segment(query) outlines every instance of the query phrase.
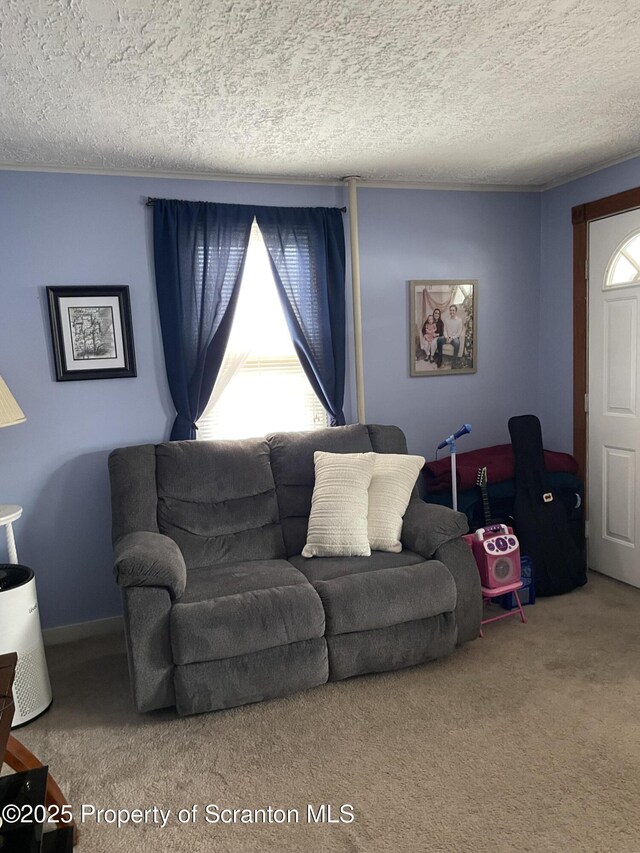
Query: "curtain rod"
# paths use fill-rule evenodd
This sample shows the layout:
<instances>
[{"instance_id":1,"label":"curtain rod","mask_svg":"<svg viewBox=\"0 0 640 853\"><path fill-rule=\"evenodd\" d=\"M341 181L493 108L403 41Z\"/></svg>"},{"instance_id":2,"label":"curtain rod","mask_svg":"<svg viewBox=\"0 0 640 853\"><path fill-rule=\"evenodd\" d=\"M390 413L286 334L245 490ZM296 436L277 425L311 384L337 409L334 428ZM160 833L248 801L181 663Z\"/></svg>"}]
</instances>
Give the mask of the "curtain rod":
<instances>
[{"instance_id":1,"label":"curtain rod","mask_svg":"<svg viewBox=\"0 0 640 853\"><path fill-rule=\"evenodd\" d=\"M148 197L146 203L145 201L145 206L153 206L154 202L160 199L157 199L153 197ZM345 205L344 207L337 208L340 212L344 212L343 213L347 211L347 207ZM253 206L255 205L251 205L249 206Z\"/></svg>"}]
</instances>

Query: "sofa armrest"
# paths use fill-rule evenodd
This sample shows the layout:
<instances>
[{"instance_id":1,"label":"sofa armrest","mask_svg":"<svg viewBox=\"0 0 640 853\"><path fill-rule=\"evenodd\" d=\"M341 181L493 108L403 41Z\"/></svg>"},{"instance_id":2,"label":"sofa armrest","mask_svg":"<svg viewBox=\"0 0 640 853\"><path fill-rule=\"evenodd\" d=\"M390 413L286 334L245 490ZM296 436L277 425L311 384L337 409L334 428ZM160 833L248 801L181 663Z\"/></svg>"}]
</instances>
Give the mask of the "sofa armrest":
<instances>
[{"instance_id":1,"label":"sofa armrest","mask_svg":"<svg viewBox=\"0 0 640 853\"><path fill-rule=\"evenodd\" d=\"M401 540L404 547L417 553L427 559L431 559L439 547L448 542L456 539L468 532L468 523L465 515L443 506L436 504L429 504L416 497L410 501L404 516Z\"/></svg>"},{"instance_id":2,"label":"sofa armrest","mask_svg":"<svg viewBox=\"0 0 640 853\"><path fill-rule=\"evenodd\" d=\"M170 627L172 603L168 590L160 587L124 587L122 591L124 623L132 694L137 711L144 712L175 705L174 674Z\"/></svg>"},{"instance_id":3,"label":"sofa armrest","mask_svg":"<svg viewBox=\"0 0 640 853\"><path fill-rule=\"evenodd\" d=\"M118 584L123 587L162 587L167 589L172 599L179 599L186 588L186 565L179 547L172 539L160 533L142 531L126 534L117 541L114 547L115 562L114 569Z\"/></svg>"},{"instance_id":4,"label":"sofa armrest","mask_svg":"<svg viewBox=\"0 0 640 853\"><path fill-rule=\"evenodd\" d=\"M428 559L437 559L445 565L455 580L457 594L455 617L458 634L457 641L458 646L479 636L482 614L482 597L479 573L471 550L461 536L469 530L466 516L441 505L429 504L419 500L411 500L404 518L402 536L402 545Z\"/></svg>"},{"instance_id":5,"label":"sofa armrest","mask_svg":"<svg viewBox=\"0 0 640 853\"><path fill-rule=\"evenodd\" d=\"M458 630L457 645L461 645L479 636L483 604L482 599L480 577L471 549L463 539L457 538L440 546L435 553L434 557L444 564L454 579L456 585L457 597L455 612L456 625Z\"/></svg>"}]
</instances>

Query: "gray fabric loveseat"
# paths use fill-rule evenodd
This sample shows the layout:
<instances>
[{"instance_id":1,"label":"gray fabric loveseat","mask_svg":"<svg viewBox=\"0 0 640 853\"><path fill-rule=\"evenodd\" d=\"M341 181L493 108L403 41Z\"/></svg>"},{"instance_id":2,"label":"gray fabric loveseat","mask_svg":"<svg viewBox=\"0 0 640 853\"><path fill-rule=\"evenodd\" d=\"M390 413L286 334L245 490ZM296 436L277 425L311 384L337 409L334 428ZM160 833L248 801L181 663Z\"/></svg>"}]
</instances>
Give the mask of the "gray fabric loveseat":
<instances>
[{"instance_id":1,"label":"gray fabric loveseat","mask_svg":"<svg viewBox=\"0 0 640 853\"><path fill-rule=\"evenodd\" d=\"M134 703L140 712L174 705L184 715L255 702L356 675L405 667L441 657L479 634L481 603L479 577L472 555L460 536L468 530L465 517L446 508L422 502L415 492L404 518L401 553L373 552L371 557L302 558L314 483L314 451L407 453L403 432L394 426L354 425L306 433L273 434L264 439L211 442L171 442L118 449L110 455L115 573L123 594L125 626Z\"/></svg>"}]
</instances>

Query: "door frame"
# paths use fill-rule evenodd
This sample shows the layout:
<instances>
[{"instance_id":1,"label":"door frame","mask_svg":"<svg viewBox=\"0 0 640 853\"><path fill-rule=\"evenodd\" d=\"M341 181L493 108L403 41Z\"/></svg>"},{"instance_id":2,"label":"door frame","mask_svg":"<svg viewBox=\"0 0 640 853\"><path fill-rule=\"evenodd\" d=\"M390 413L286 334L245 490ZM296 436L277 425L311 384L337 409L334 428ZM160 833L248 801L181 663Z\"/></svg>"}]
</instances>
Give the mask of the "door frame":
<instances>
[{"instance_id":1,"label":"door frame","mask_svg":"<svg viewBox=\"0 0 640 853\"><path fill-rule=\"evenodd\" d=\"M587 417L585 402L588 391L588 362L587 353L588 325L588 296L587 267L588 227L590 222L620 213L640 208L640 186L625 191L572 207L573 241L573 438L573 454L578 463L580 475L587 486Z\"/></svg>"}]
</instances>

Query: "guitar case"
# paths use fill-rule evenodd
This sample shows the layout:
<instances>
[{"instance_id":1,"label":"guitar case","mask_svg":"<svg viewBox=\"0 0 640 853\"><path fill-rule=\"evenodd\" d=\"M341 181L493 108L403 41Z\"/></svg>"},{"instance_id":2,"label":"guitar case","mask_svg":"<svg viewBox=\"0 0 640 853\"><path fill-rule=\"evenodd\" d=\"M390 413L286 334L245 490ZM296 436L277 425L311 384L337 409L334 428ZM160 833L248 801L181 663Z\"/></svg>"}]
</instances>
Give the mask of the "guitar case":
<instances>
[{"instance_id":1,"label":"guitar case","mask_svg":"<svg viewBox=\"0 0 640 853\"><path fill-rule=\"evenodd\" d=\"M548 473L545 468L541 427L539 419L531 414L511 418L508 423L515 463L516 494L514 504L515 529L519 539L521 552L531 558L534 566L536 594L542 596L563 594L586 583L586 562L572 536L565 508L550 486Z\"/></svg>"}]
</instances>

